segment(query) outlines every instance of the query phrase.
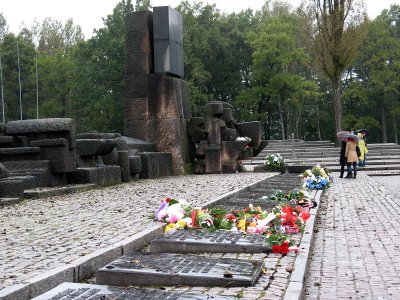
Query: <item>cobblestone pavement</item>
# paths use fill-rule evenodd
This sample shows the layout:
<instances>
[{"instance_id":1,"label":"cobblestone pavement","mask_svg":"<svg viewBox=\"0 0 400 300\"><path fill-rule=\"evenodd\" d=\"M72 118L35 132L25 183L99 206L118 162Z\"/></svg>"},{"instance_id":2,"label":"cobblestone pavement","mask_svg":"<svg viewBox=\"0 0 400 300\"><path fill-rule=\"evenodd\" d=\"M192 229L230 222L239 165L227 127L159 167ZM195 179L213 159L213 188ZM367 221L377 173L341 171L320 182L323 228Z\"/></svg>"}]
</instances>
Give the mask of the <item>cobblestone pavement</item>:
<instances>
[{"instance_id":1,"label":"cobblestone pavement","mask_svg":"<svg viewBox=\"0 0 400 300\"><path fill-rule=\"evenodd\" d=\"M372 177L359 173L356 180L352 179L338 179L338 173L334 173L334 185L324 194L315 230L316 231L304 293L304 299L400 299L400 236L400 203L398 195L400 191L400 176Z\"/></svg>"},{"instance_id":2,"label":"cobblestone pavement","mask_svg":"<svg viewBox=\"0 0 400 300\"><path fill-rule=\"evenodd\" d=\"M372 178L379 183L386 189L392 193L396 195L400 195L400 176L376 176Z\"/></svg>"},{"instance_id":3,"label":"cobblestone pavement","mask_svg":"<svg viewBox=\"0 0 400 300\"><path fill-rule=\"evenodd\" d=\"M105 188L69 195L58 196L45 199L26 201L17 205L0 208L0 290L19 283L26 283L28 279L47 271L64 265L104 247L110 246L147 228L154 224L149 218L161 200L167 197L186 199L197 207L225 193L273 175L265 173L241 173L235 174L171 177L154 180L142 180Z\"/></svg>"}]
</instances>

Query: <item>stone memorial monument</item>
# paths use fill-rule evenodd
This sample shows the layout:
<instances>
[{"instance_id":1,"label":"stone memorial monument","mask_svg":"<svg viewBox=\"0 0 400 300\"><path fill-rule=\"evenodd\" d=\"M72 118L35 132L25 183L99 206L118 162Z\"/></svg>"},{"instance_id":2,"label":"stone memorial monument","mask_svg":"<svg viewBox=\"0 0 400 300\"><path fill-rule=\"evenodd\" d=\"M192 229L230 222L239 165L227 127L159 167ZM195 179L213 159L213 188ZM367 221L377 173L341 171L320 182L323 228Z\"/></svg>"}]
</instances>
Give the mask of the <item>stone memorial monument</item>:
<instances>
[{"instance_id":1,"label":"stone memorial monument","mask_svg":"<svg viewBox=\"0 0 400 300\"><path fill-rule=\"evenodd\" d=\"M129 14L127 18L126 41L125 97L124 133L126 136L155 143L158 151L172 153L172 170L174 175L182 175L186 164L190 163L189 156L189 147L187 125L191 114L188 96L189 95L187 82L183 78L183 46L182 17L180 13L168 7L154 7L153 12L147 11L140 11ZM166 155L159 152L158 156Z\"/></svg>"}]
</instances>

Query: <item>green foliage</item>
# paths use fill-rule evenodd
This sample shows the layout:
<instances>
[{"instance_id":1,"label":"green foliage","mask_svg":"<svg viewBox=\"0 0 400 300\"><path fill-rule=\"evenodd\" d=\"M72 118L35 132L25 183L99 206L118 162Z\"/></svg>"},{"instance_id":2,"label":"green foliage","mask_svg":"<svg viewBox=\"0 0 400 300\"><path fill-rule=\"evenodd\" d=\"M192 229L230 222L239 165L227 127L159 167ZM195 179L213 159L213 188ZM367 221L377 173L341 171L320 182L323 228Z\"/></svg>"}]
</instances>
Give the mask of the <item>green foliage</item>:
<instances>
[{"instance_id":1,"label":"green foliage","mask_svg":"<svg viewBox=\"0 0 400 300\"><path fill-rule=\"evenodd\" d=\"M355 71L358 75L356 88L361 90L363 94L362 101L363 107L357 111L358 118L363 117L361 124L367 124L372 127L362 127L372 129L380 127L382 132L379 137L370 136L369 139L378 142L385 142L389 139L388 134L393 136L395 132L391 134L393 126L396 126L396 123L391 126L386 126L390 121L396 122L396 110L400 103L399 95L400 91L400 81L394 80L400 73L400 38L399 34L400 13L400 5L393 5L390 10L384 10L381 15L374 20L370 22L366 38L363 43L357 60L354 66ZM380 126L375 123L378 119ZM394 118L389 118L389 116L394 116Z\"/></svg>"},{"instance_id":2,"label":"green foliage","mask_svg":"<svg viewBox=\"0 0 400 300\"><path fill-rule=\"evenodd\" d=\"M185 164L184 167L184 175L190 175L194 173L194 167L192 163L187 163L189 164Z\"/></svg>"},{"instance_id":3,"label":"green foliage","mask_svg":"<svg viewBox=\"0 0 400 300\"><path fill-rule=\"evenodd\" d=\"M6 35L8 31L8 27L7 22L2 13L0 13L0 41L1 43L3 39L5 35Z\"/></svg>"},{"instance_id":4,"label":"green foliage","mask_svg":"<svg viewBox=\"0 0 400 300\"><path fill-rule=\"evenodd\" d=\"M274 8L275 14L271 14L267 19L262 19L254 31L247 33L247 40L252 50L252 62L250 86L242 91L236 99L240 112L240 119L245 120L264 120L268 122L270 131L281 130L281 138L294 130L298 131L300 115L304 102L318 95L318 88L316 84L308 79L310 74L308 68L309 58L305 45L301 45L296 36L300 34L300 27L301 19L294 14L289 12L286 6L281 7L275 4Z\"/></svg>"},{"instance_id":5,"label":"green foliage","mask_svg":"<svg viewBox=\"0 0 400 300\"><path fill-rule=\"evenodd\" d=\"M248 46L245 42L245 35L251 28L253 24L253 15L251 11L245 11L238 14L225 15L221 15L215 5L204 5L200 2L191 5L188 1L184 1L178 6L178 10L183 14L184 24L184 38L185 72L189 85L191 93L191 100L192 110L194 115L202 115L204 105L211 100L219 100L232 103L234 98L239 93L242 88L242 83L246 81L249 74L251 59L251 52Z\"/></svg>"},{"instance_id":6,"label":"green foliage","mask_svg":"<svg viewBox=\"0 0 400 300\"><path fill-rule=\"evenodd\" d=\"M183 13L184 33L185 76L189 86L193 116L203 115L203 107L210 100L220 100L233 103L235 118L239 121L259 120L265 122L266 138L288 138L293 131L296 138L311 139L334 139L336 123L332 107L338 99L335 95L343 95L343 129L370 129L369 142L394 141L397 134L400 112L400 81L395 79L400 75L400 5L394 5L369 23L368 30L359 50L355 51L358 42L366 28L362 14L350 15L345 24L336 23L341 15L330 14L321 16L320 25L333 25L321 31L310 25L318 25L314 18L292 11L289 4L279 1L267 1L261 12L248 10L231 14L221 13L215 5L184 1L177 8ZM94 36L85 42L80 26L71 19L64 23L48 17L42 23L37 22L30 28L23 28L17 36L8 32L7 22L0 12L0 49L3 77L6 121L19 119L19 91L16 46L18 41L20 54L23 118L36 118L36 70L39 78L39 117L72 117L78 121L80 131L94 130L112 132L123 132L124 85L125 16L132 11L152 8L149 0L138 0L133 4L128 0L121 0L104 20L104 27L94 31ZM342 35L338 36L331 35L329 28L338 30ZM311 33L314 43L305 37L310 33L306 27L314 29ZM332 86L333 78L339 78L339 82ZM318 0L310 0L309 3L324 3ZM339 3L349 3L356 0L346 0Z\"/></svg>"},{"instance_id":7,"label":"green foliage","mask_svg":"<svg viewBox=\"0 0 400 300\"><path fill-rule=\"evenodd\" d=\"M19 49L19 62L20 68L21 90L22 116L23 119L34 117L33 110L36 105L35 81L34 72L33 74L35 52L33 44L25 41L13 34L6 34L1 45L1 56L5 109L5 118L6 122L12 120L19 120L21 107L20 102L19 73L18 65L17 44Z\"/></svg>"},{"instance_id":8,"label":"green foliage","mask_svg":"<svg viewBox=\"0 0 400 300\"><path fill-rule=\"evenodd\" d=\"M124 79L124 72L125 24L125 19L128 13L133 12L133 7L131 1L122 0L114 9L113 14L109 15L104 20L105 27L94 31L96 35L85 43L81 43L74 53L75 75L73 93L73 100L71 103L71 116L78 121L80 131L96 130L102 132L123 132Z\"/></svg>"}]
</instances>

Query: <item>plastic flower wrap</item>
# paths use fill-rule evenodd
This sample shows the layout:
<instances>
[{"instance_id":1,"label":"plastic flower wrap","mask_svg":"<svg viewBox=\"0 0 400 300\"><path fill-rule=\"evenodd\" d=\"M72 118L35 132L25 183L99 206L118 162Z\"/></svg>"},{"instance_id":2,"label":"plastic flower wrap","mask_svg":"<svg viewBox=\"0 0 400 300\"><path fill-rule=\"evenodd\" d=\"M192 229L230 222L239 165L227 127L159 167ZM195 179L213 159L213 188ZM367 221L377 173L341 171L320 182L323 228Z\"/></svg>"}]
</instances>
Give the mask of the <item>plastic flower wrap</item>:
<instances>
[{"instance_id":1,"label":"plastic flower wrap","mask_svg":"<svg viewBox=\"0 0 400 300\"><path fill-rule=\"evenodd\" d=\"M179 221L180 220L184 217L188 210L190 210L190 205L184 200L179 200L168 198L164 199L166 200L162 200L160 205L154 215L154 219L159 221L166 222L170 223Z\"/></svg>"},{"instance_id":2,"label":"plastic flower wrap","mask_svg":"<svg viewBox=\"0 0 400 300\"><path fill-rule=\"evenodd\" d=\"M284 160L280 154L278 153L274 154L271 154L266 157L265 165L269 168L273 170L283 170L285 166L285 164Z\"/></svg>"}]
</instances>

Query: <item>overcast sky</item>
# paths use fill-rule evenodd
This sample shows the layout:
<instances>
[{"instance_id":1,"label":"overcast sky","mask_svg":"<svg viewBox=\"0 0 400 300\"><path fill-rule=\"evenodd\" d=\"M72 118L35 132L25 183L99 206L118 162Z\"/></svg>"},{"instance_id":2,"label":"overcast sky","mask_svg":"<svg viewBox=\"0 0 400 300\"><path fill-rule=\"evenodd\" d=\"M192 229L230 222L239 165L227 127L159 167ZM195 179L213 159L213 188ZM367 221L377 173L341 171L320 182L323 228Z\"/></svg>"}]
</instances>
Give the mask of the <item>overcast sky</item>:
<instances>
[{"instance_id":1,"label":"overcast sky","mask_svg":"<svg viewBox=\"0 0 400 300\"><path fill-rule=\"evenodd\" d=\"M25 23L29 27L32 23L34 19L41 21L47 17L65 22L69 17L73 19L75 25L81 25L86 38L92 37L93 28L98 28L103 27L102 19L111 14L113 9L120 0L0 0L0 11L5 18L11 32L18 33L21 23ZM251 8L254 10L259 10L265 1L263 0L249 0L245 1L241 0L204 0L203 3L216 3L217 8L228 13L234 12L238 12L244 9ZM383 9L389 9L391 4L400 4L400 0L365 0L369 16L373 18L380 14ZM182 1L178 0L151 0L152 6L167 6L175 7ZM288 0L287 2L297 5L301 0ZM132 0L132 4L137 1Z\"/></svg>"}]
</instances>

